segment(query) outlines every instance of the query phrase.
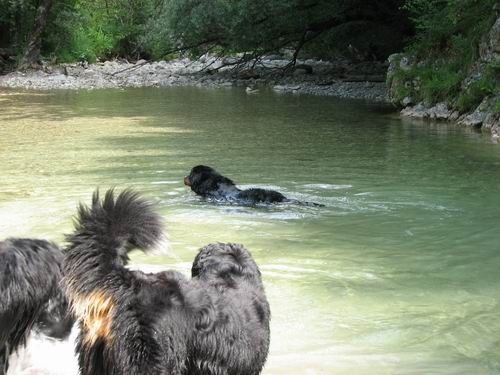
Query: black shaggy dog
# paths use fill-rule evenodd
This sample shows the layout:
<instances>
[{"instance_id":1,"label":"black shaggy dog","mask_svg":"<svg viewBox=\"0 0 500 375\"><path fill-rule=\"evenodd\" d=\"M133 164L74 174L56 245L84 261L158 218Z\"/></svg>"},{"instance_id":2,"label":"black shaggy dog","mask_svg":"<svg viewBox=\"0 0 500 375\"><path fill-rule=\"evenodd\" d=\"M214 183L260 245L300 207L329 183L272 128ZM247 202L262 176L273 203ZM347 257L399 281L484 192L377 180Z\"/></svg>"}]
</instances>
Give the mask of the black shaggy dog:
<instances>
[{"instance_id":1,"label":"black shaggy dog","mask_svg":"<svg viewBox=\"0 0 500 375\"><path fill-rule=\"evenodd\" d=\"M268 204L273 203L293 203L314 206L324 206L320 204L308 202L303 202L296 200L287 198L282 194L276 191L272 190L257 188L253 188L242 190L238 188L232 180L220 174L212 168L204 165L199 165L192 168L189 175L184 178L184 184L190 187L193 192L203 197L237 203L243 205L254 205L260 203Z\"/></svg>"},{"instance_id":2,"label":"black shaggy dog","mask_svg":"<svg viewBox=\"0 0 500 375\"><path fill-rule=\"evenodd\" d=\"M201 375L206 374L260 374L267 357L270 340L270 309L265 295L260 272L257 265L248 251L242 245L217 243L208 245L201 249L195 259L192 268L192 281L196 283L197 287L206 290L214 304L211 330L206 330L194 336L192 344L196 355L190 358L189 374Z\"/></svg>"},{"instance_id":3,"label":"black shaggy dog","mask_svg":"<svg viewBox=\"0 0 500 375\"><path fill-rule=\"evenodd\" d=\"M242 190L236 187L235 183L227 177L221 175L217 171L210 167L202 165L199 165L192 168L189 175L184 178L184 184L190 187L192 191L201 196L221 200L233 201L243 204L270 203L277 203L289 201L284 195L276 191L257 188Z\"/></svg>"},{"instance_id":4,"label":"black shaggy dog","mask_svg":"<svg viewBox=\"0 0 500 375\"><path fill-rule=\"evenodd\" d=\"M152 204L128 189L116 197L111 189L101 201L98 192L94 193L91 207L80 205L75 224L75 232L68 237L69 245L64 265L65 285L73 310L80 324L80 333L76 349L79 359L80 374L85 375L120 375L201 374L208 375L231 374L251 375L260 373L266 358L269 344L269 307L265 298L258 268L245 249L236 245L211 245L200 252L193 268L194 280L189 280L178 272L168 271L151 274L127 269L128 252L134 248L149 250L163 238L161 219L154 211Z\"/></svg>"},{"instance_id":5,"label":"black shaggy dog","mask_svg":"<svg viewBox=\"0 0 500 375\"><path fill-rule=\"evenodd\" d=\"M69 335L73 324L72 316L68 312L68 302L60 286L62 275L61 269L64 256L59 247L53 243L43 240L11 238L0 242L0 375L7 373L9 355L25 344L32 328L51 337L62 339Z\"/></svg>"}]
</instances>

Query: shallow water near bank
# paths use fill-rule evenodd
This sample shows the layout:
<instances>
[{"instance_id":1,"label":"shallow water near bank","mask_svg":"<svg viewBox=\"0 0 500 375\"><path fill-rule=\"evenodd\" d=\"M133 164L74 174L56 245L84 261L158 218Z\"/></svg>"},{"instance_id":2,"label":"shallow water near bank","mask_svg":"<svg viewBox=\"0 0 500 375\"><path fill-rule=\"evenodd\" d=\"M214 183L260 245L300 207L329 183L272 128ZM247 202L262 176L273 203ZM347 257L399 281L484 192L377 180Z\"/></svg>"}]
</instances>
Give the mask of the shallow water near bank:
<instances>
[{"instance_id":1,"label":"shallow water near bank","mask_svg":"<svg viewBox=\"0 0 500 375\"><path fill-rule=\"evenodd\" d=\"M272 343L265 374L452 374L463 373L492 374L500 372L500 157L500 149L489 137L445 124L433 125L401 120L390 108L369 103L321 97L277 94L265 91L249 96L241 89L202 89L186 88L107 90L88 92L31 92L0 91L0 160L2 180L0 187L0 237L15 236L41 237L63 242L63 234L71 231L71 219L78 201L88 201L95 187L133 187L155 200L165 220L171 243L169 256L133 254L134 265L154 269L175 268L187 274L198 248L212 241L245 243L260 265L272 311ZM286 205L253 208L209 203L198 198L182 185L182 178L197 164L209 164L244 187L256 186L276 189L289 197L326 205L322 207Z\"/></svg>"}]
</instances>

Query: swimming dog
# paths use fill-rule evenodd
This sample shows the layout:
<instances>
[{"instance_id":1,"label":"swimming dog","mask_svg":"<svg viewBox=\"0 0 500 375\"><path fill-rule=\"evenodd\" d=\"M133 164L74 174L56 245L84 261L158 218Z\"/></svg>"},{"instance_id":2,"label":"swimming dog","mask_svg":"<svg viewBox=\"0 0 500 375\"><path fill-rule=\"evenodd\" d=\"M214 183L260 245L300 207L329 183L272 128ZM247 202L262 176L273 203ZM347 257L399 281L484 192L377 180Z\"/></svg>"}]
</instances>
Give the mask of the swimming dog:
<instances>
[{"instance_id":1,"label":"swimming dog","mask_svg":"<svg viewBox=\"0 0 500 375\"><path fill-rule=\"evenodd\" d=\"M278 191L258 188L252 188L243 190L238 188L232 180L220 174L215 169L203 165L199 165L192 168L189 175L184 178L184 184L190 187L193 192L203 197L211 199L244 205L269 204L276 203L292 203L311 206L324 206L320 204L309 202L304 202L286 197Z\"/></svg>"}]
</instances>

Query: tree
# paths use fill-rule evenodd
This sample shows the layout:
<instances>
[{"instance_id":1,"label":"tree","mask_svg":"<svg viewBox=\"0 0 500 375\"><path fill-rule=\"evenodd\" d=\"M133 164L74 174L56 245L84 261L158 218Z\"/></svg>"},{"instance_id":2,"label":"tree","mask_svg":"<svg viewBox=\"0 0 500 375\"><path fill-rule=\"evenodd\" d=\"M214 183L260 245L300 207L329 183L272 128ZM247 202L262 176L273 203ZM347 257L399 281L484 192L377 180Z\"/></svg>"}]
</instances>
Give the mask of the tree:
<instances>
[{"instance_id":1,"label":"tree","mask_svg":"<svg viewBox=\"0 0 500 375\"><path fill-rule=\"evenodd\" d=\"M163 0L157 29L168 30L169 35L164 38L174 42L175 50L186 50L198 55L210 51L217 51L222 55L234 52L246 52L241 62L258 61L262 55L286 48L292 51L292 65L307 45L341 26L365 24L381 28L389 28L402 39L412 31L401 7L403 0L373 0L369 2L361 0L242 0L238 1L226 0ZM349 40L345 38L338 44L343 43L347 47ZM370 39L371 35L367 32L366 39ZM387 56L377 56L383 58Z\"/></svg>"},{"instance_id":2,"label":"tree","mask_svg":"<svg viewBox=\"0 0 500 375\"><path fill-rule=\"evenodd\" d=\"M34 26L29 36L27 46L22 59L19 65L20 69L38 68L40 65L40 56L42 40L42 35L45 28L53 1L51 0L43 0L39 5L37 9Z\"/></svg>"}]
</instances>

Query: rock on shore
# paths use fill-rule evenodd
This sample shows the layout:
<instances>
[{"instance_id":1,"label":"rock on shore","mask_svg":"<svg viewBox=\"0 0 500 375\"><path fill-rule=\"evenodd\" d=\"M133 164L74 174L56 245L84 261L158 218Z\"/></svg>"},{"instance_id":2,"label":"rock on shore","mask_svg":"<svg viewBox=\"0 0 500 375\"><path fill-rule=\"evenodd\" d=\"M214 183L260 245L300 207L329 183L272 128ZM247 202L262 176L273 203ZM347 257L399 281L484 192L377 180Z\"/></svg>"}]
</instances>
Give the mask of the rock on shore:
<instances>
[{"instance_id":1,"label":"rock on shore","mask_svg":"<svg viewBox=\"0 0 500 375\"><path fill-rule=\"evenodd\" d=\"M422 103L412 106L405 107L401 112L401 116L421 119L451 121L456 122L460 125L468 127L480 129L487 133L491 133L492 138L496 140L500 140L500 115L491 110L492 102L492 98L485 98L481 104L471 113L459 114L459 112L449 109L446 103L439 103L434 106L426 106Z\"/></svg>"},{"instance_id":2,"label":"rock on shore","mask_svg":"<svg viewBox=\"0 0 500 375\"><path fill-rule=\"evenodd\" d=\"M147 62L143 60L133 63L125 61L109 61L93 64L82 63L47 66L41 71L13 72L0 77L0 87L41 90L64 89L89 89L140 87L195 86L206 87L229 87L236 86L249 88L246 92L253 93L259 87L270 87L276 92L324 95L387 102L388 98L384 80L382 67L366 65L354 65L345 61L327 62L315 60L299 61L296 69L286 74L282 74L281 69L290 61L274 56L270 56L262 61L258 67L245 69L238 72L233 71L230 66L213 72L222 62L210 56L205 56L198 60L180 59L169 61Z\"/></svg>"}]
</instances>

